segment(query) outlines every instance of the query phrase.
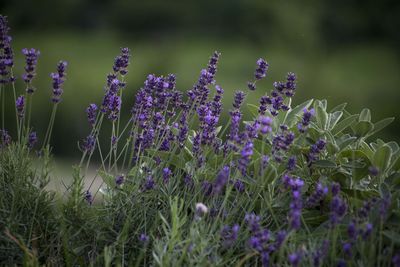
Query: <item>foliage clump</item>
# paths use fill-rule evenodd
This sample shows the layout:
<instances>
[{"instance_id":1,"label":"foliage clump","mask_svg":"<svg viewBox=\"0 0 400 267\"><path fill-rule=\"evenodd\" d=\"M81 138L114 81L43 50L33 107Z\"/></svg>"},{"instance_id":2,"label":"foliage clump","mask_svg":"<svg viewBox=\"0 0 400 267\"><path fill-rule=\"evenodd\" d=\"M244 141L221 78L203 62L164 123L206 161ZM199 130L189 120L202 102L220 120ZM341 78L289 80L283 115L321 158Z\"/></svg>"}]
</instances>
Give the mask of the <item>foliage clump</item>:
<instances>
[{"instance_id":1,"label":"foliage clump","mask_svg":"<svg viewBox=\"0 0 400 267\"><path fill-rule=\"evenodd\" d=\"M237 91L229 112L229 122L223 123L220 119L223 109L223 88L215 83L220 52L212 55L206 68L201 70L198 81L184 94L177 88L175 75L160 76L150 74L136 95L128 122L120 117L130 58L130 50L123 47L106 79L104 97L100 104L91 103L86 110L90 133L78 144L83 156L74 168L71 181L59 197L48 190L51 134L57 108L62 98L62 86L66 79L66 62L60 60L56 72L51 74L53 89L51 98L53 109L46 135L39 150L33 151L38 139L30 124L30 104L35 90L32 84L39 54L35 49L23 49L27 61L23 78L26 84L25 94L17 98L12 71L12 52L5 17L1 17L1 101L5 99L5 91L11 87L14 93L17 139L13 141L2 123L0 150L0 260L2 264L91 265L228 266L232 265L293 266L355 266L362 265L383 266L400 264L399 213L400 149L397 143L371 138L392 121L392 117L372 123L370 111L366 108L358 114L350 114L343 104L330 109L326 100L309 100L296 106L291 103L297 89L297 76L289 72L284 80L273 83L272 90L261 97L258 105L245 104L245 95L264 86L260 82L268 77L269 64L263 59L258 59L254 77L247 83L249 92ZM89 176L88 170L92 164L97 168L94 178ZM251 120L244 121L242 112L251 113ZM95 188L95 179L101 180L101 187Z\"/></svg>"}]
</instances>

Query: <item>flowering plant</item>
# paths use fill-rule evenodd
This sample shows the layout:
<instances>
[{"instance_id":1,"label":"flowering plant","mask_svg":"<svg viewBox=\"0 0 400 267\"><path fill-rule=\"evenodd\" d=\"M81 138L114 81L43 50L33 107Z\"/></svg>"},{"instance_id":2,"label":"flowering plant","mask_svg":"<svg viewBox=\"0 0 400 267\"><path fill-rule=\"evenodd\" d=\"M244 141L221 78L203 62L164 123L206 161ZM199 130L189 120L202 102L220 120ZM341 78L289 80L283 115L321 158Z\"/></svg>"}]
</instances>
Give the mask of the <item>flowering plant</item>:
<instances>
[{"instance_id":1,"label":"flowering plant","mask_svg":"<svg viewBox=\"0 0 400 267\"><path fill-rule=\"evenodd\" d=\"M17 98L12 69L13 56L6 18L0 16L0 66L2 102L10 84L14 93L17 139L13 143L5 127L4 115L2 122L0 150L1 156L0 231L5 234L0 239L0 262L6 264L103 265L231 265L294 266L399 265L399 208L400 150L397 143L370 138L393 121L393 117L372 123L370 111L364 108L359 114L349 114L345 103L330 109L326 100L309 100L298 105L291 104L297 89L297 76L289 72L283 81L274 82L271 90L261 97L258 105L244 103L247 94L260 89L259 81L268 77L269 64L263 59L257 60L254 76L247 84L249 92L237 91L230 109L228 122L221 122L224 89L215 82L220 53L215 51L193 87L184 94L177 87L175 75L159 76L151 73L137 93L128 122L121 119L122 105L131 53L128 48L122 48L106 78L104 95L101 103L92 103L87 106L88 134L79 144L82 156L62 197L57 197L45 187L49 179L50 142L56 111L62 96L67 64L62 60L51 75L53 88L51 100L54 106L45 138L35 156L33 151L37 138L30 125L30 105L35 89L32 85L39 53L36 49L23 49L26 60L25 72L22 77L26 84L25 94ZM46 163L40 168L33 165L36 156ZM91 178L88 172L90 165L96 166L96 174ZM252 120L243 121L243 111L251 114ZM95 189L95 180L100 180L99 187Z\"/></svg>"}]
</instances>

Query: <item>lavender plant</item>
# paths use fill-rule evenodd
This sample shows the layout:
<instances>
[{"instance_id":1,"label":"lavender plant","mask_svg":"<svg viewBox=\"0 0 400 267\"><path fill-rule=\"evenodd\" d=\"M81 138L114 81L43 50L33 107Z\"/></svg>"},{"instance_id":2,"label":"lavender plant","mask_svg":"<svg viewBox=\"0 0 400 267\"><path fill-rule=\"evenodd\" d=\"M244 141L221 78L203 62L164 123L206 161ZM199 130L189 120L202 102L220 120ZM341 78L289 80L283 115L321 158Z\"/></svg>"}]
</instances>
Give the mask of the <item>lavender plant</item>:
<instances>
[{"instance_id":1,"label":"lavender plant","mask_svg":"<svg viewBox=\"0 0 400 267\"><path fill-rule=\"evenodd\" d=\"M399 214L400 152L398 144L371 137L392 122L393 117L372 123L370 111L364 108L359 114L350 114L343 104L330 109L326 100L309 100L298 105L291 105L297 89L297 75L288 72L284 81L272 82L272 89L260 97L259 105L245 104L245 96L264 86L259 81L267 78L269 65L263 58L257 60L253 80L247 83L248 92L237 91L229 111L230 121L222 122L224 89L216 82L220 52L214 52L193 86L185 93L178 89L175 75L148 75L131 105L128 121L124 120L122 104L128 86L126 80L132 52L127 48L122 48L105 80L104 93L101 103L90 103L85 111L88 122L88 133L79 144L81 159L73 169L71 183L66 186L63 196L57 198L45 187L51 176L49 171L50 145L56 110L61 101L66 74L66 62L60 61L55 72L51 74L53 110L42 146L37 153L32 153L39 137L30 124L30 104L35 90L33 84L39 52L34 49L23 49L27 64L23 76L26 86L24 94L17 98L12 71L13 60L6 18L0 16L1 40L0 69L2 93L10 85L14 91L17 138L13 142L2 119L0 151L0 215L0 262L5 265L24 264L45 265L193 266L360 266L399 266ZM33 163L36 157L45 162L39 169ZM251 113L252 120L244 121L242 113ZM95 166L96 172L92 177L88 172L89 166ZM6 101L3 93L1 103Z\"/></svg>"}]
</instances>

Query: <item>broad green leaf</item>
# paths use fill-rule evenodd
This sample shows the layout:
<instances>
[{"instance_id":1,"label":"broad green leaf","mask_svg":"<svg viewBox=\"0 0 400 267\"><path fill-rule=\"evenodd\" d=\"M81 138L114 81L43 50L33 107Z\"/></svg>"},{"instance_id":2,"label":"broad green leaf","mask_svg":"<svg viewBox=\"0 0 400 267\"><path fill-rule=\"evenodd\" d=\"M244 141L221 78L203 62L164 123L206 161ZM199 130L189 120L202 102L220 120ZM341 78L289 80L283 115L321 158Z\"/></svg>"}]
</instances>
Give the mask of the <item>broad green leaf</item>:
<instances>
[{"instance_id":1,"label":"broad green leaf","mask_svg":"<svg viewBox=\"0 0 400 267\"><path fill-rule=\"evenodd\" d=\"M390 163L391 154L391 150L390 147L386 144L378 148L374 155L373 159L373 163L380 171L384 172Z\"/></svg>"},{"instance_id":2,"label":"broad green leaf","mask_svg":"<svg viewBox=\"0 0 400 267\"><path fill-rule=\"evenodd\" d=\"M352 115L350 115L350 116L344 119L337 123L335 127L332 129L331 133L335 136L340 133L347 128L357 120L355 119L359 116L356 114Z\"/></svg>"},{"instance_id":3,"label":"broad green leaf","mask_svg":"<svg viewBox=\"0 0 400 267\"><path fill-rule=\"evenodd\" d=\"M327 160L318 160L313 163L314 168L315 167L326 168L337 168L337 164L333 161Z\"/></svg>"},{"instance_id":4,"label":"broad green leaf","mask_svg":"<svg viewBox=\"0 0 400 267\"><path fill-rule=\"evenodd\" d=\"M363 121L370 122L371 120L371 114L369 109L365 108L361 111L361 112L359 116L359 121Z\"/></svg>"},{"instance_id":5,"label":"broad green leaf","mask_svg":"<svg viewBox=\"0 0 400 267\"><path fill-rule=\"evenodd\" d=\"M357 138L353 136L349 136L346 138L341 140L338 144L338 145L340 149L341 150L345 149L348 146L354 142Z\"/></svg>"},{"instance_id":6,"label":"broad green leaf","mask_svg":"<svg viewBox=\"0 0 400 267\"><path fill-rule=\"evenodd\" d=\"M316 108L316 118L318 125L321 129L325 130L327 129L328 115L326 111L320 106L318 105Z\"/></svg>"},{"instance_id":7,"label":"broad green leaf","mask_svg":"<svg viewBox=\"0 0 400 267\"><path fill-rule=\"evenodd\" d=\"M374 129L368 134L371 135L372 135L378 132L383 129L395 120L394 119L393 117L389 117L391 118L386 118L375 123L374 124Z\"/></svg>"},{"instance_id":8,"label":"broad green leaf","mask_svg":"<svg viewBox=\"0 0 400 267\"><path fill-rule=\"evenodd\" d=\"M373 130L374 125L370 122L366 121L360 121L354 125L354 132L356 136L360 137L364 137Z\"/></svg>"},{"instance_id":9,"label":"broad green leaf","mask_svg":"<svg viewBox=\"0 0 400 267\"><path fill-rule=\"evenodd\" d=\"M330 113L329 116L329 124L328 129L331 130L334 128L340 119L342 117L343 113L342 111L337 111L333 113Z\"/></svg>"},{"instance_id":10,"label":"broad green leaf","mask_svg":"<svg viewBox=\"0 0 400 267\"><path fill-rule=\"evenodd\" d=\"M333 108L330 112L333 113L337 111L343 111L347 104L348 103L344 103L342 104L341 104Z\"/></svg>"}]
</instances>

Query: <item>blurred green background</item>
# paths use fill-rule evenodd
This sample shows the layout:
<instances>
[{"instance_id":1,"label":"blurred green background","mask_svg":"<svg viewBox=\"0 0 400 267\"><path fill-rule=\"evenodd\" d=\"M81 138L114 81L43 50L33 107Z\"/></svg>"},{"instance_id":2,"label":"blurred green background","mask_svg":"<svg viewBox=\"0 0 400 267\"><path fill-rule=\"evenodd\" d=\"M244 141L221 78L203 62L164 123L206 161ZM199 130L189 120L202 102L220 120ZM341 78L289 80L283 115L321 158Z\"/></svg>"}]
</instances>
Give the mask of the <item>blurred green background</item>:
<instances>
[{"instance_id":1,"label":"blurred green background","mask_svg":"<svg viewBox=\"0 0 400 267\"><path fill-rule=\"evenodd\" d=\"M56 63L61 59L69 61L68 78L65 84L64 99L59 108L52 141L55 154L59 157L75 158L79 156L77 141L85 137L89 131L84 110L89 103L101 101L106 75L111 69L114 57L119 53L119 48L125 46L131 48L133 57L129 69L128 84L124 98L125 115L129 113L130 107L134 101L134 94L144 81L148 73L164 74L177 73L178 88L187 91L195 82L201 69L205 67L212 52L216 49L222 53L216 82L225 89L225 114L229 108L234 91L238 89L246 90L246 82L252 78L257 58L263 57L270 63L270 70L267 78L259 84L258 89L248 95L248 102L257 103L260 96L271 90L273 81L283 79L288 71L296 72L299 80L295 104L309 98L327 98L331 106L344 102L349 103L348 108L351 112L357 112L368 106L372 111L374 121L391 116L399 118L382 134L385 140L393 139L400 142L400 110L397 105L400 98L400 2L387 0L309 1L224 0L180 1L153 0L139 1L107 0L44 0L38 1L24 0L9 0L0 2L1 13L8 16L16 59L16 73L22 74L24 61L20 52L23 47L34 47L41 51L37 78L34 82L38 89L35 97L33 122L40 136L44 136L51 109L50 97L51 91L50 72L54 71ZM22 94L23 85L19 83L19 89Z\"/></svg>"}]
</instances>

